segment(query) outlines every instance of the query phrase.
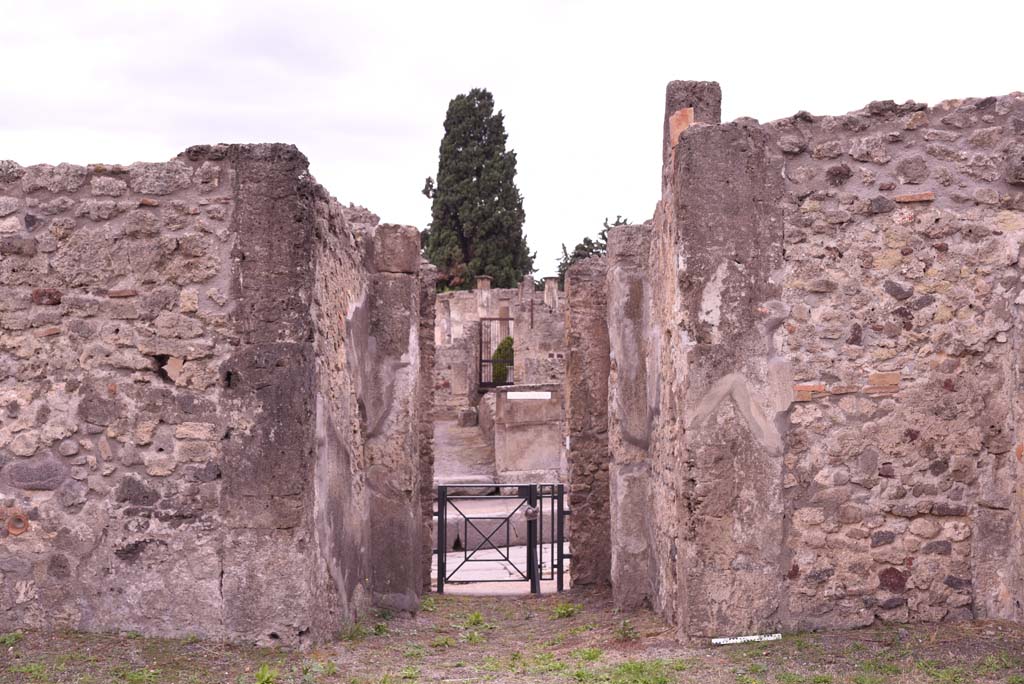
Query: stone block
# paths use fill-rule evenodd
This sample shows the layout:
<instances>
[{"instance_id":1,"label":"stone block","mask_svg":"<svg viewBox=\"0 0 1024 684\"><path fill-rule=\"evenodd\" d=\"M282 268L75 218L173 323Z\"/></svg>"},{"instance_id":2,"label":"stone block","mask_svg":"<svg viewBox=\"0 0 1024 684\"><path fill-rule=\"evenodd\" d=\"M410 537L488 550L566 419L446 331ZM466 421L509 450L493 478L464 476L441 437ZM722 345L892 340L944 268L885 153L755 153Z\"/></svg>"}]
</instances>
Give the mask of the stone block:
<instances>
[{"instance_id":1,"label":"stone block","mask_svg":"<svg viewBox=\"0 0 1024 684\"><path fill-rule=\"evenodd\" d=\"M27 490L48 491L56 490L65 480L69 474L69 467L62 461L50 455L26 460L21 460L10 463L3 469L2 473L11 486Z\"/></svg>"},{"instance_id":2,"label":"stone block","mask_svg":"<svg viewBox=\"0 0 1024 684\"><path fill-rule=\"evenodd\" d=\"M164 163L137 163L130 165L128 174L129 178L128 184L132 191L140 194L167 195L185 188L190 185L193 172L192 168L183 162L176 160Z\"/></svg>"},{"instance_id":3,"label":"stone block","mask_svg":"<svg viewBox=\"0 0 1024 684\"><path fill-rule=\"evenodd\" d=\"M41 190L46 190L52 193L74 193L84 184L88 170L81 166L63 163L56 166L44 164L25 167L21 180L24 193L31 193Z\"/></svg>"},{"instance_id":4,"label":"stone block","mask_svg":"<svg viewBox=\"0 0 1024 684\"><path fill-rule=\"evenodd\" d=\"M374 267L379 272L414 274L418 272L420 260L420 239L419 232L415 227L389 224L381 224L374 229L373 240Z\"/></svg>"}]
</instances>

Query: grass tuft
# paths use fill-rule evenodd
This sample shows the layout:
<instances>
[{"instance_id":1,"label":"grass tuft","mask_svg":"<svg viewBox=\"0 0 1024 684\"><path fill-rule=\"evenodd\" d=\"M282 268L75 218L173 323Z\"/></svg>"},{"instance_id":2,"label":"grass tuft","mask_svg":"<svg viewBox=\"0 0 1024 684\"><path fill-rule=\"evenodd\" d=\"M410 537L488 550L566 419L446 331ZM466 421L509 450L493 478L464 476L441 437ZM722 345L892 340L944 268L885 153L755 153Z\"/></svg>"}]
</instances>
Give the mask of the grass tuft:
<instances>
[{"instance_id":1,"label":"grass tuft","mask_svg":"<svg viewBox=\"0 0 1024 684\"><path fill-rule=\"evenodd\" d=\"M583 607L579 604L564 601L556 604L552 612L553 619L563 619L573 617L581 612Z\"/></svg>"}]
</instances>

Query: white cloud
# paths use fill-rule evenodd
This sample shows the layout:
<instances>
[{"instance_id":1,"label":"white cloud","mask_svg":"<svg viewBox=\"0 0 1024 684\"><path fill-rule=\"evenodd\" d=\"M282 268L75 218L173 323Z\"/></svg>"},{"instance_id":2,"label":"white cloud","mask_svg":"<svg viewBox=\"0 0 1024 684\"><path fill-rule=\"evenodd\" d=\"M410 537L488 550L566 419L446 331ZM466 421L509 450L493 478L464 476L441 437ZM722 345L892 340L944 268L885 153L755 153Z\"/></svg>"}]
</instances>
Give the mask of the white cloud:
<instances>
[{"instance_id":1,"label":"white cloud","mask_svg":"<svg viewBox=\"0 0 1024 684\"><path fill-rule=\"evenodd\" d=\"M364 204L389 221L426 225L430 203L419 193L424 177L434 174L445 109L450 98L475 86L488 87L505 113L510 145L517 150L530 246L539 251L541 275L553 271L562 241L569 246L598 230L604 217L622 214L637 221L650 217L658 196L664 83L677 77L721 81L725 119L746 115L769 121L805 109L818 113L842 113L876 99L936 101L948 97L1001 94L1024 87L1019 75L1018 34L1024 14L1019 3L978 2L949 13L936 4L864 2L855 5L814 2L769 3L553 2L238 2L223 0L164 2L32 2L0 0L0 40L6 61L0 88L0 156L23 162L121 162L167 159L190 145L205 142L293 141L310 158L313 174L341 200Z\"/></svg>"}]
</instances>

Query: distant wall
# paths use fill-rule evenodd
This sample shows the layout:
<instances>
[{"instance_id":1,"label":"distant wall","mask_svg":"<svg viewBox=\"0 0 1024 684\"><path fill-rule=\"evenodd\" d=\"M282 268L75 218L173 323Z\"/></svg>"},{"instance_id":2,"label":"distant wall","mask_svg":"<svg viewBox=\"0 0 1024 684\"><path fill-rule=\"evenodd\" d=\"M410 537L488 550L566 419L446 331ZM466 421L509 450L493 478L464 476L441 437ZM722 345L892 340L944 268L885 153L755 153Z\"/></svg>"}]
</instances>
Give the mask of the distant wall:
<instances>
[{"instance_id":1,"label":"distant wall","mask_svg":"<svg viewBox=\"0 0 1024 684\"><path fill-rule=\"evenodd\" d=\"M561 385L549 385L502 387L494 389L495 409L493 428L495 464L499 482L520 483L540 482L555 483L564 481L564 411Z\"/></svg>"},{"instance_id":2,"label":"distant wall","mask_svg":"<svg viewBox=\"0 0 1024 684\"><path fill-rule=\"evenodd\" d=\"M421 588L420 567L382 573L400 563L394 555L371 555L370 548L388 547L405 569L422 547L420 479L429 455L415 400L420 379L420 302L418 234L413 228L381 226L369 211L340 207L308 174L306 159L293 147L282 145L195 147L166 164L33 166L0 161L0 434L0 613L8 626L63 626L294 644L325 637L377 603L410 606ZM371 513L389 526L370 525Z\"/></svg>"},{"instance_id":3,"label":"distant wall","mask_svg":"<svg viewBox=\"0 0 1024 684\"><path fill-rule=\"evenodd\" d=\"M516 385L527 384L560 383L565 373L564 314L558 300L546 303L544 292L535 290L532 279L527 279L517 288L444 292L437 295L434 326L436 361L434 368L435 414L438 419L454 420L462 408L476 406L479 400L480 319L503 317L513 319L509 325L514 341L515 362L514 379ZM491 345L495 348L501 340L492 334Z\"/></svg>"}]
</instances>

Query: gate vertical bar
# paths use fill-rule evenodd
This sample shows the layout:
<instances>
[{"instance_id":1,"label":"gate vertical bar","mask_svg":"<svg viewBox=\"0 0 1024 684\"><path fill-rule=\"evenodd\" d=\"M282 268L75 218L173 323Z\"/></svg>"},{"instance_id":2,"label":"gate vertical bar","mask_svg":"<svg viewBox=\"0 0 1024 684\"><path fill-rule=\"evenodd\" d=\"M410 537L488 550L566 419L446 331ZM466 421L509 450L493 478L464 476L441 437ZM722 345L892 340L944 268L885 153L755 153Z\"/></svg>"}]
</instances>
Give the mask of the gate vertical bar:
<instances>
[{"instance_id":1,"label":"gate vertical bar","mask_svg":"<svg viewBox=\"0 0 1024 684\"><path fill-rule=\"evenodd\" d=\"M447 498L447 487L442 485L437 487L437 500L438 504L437 519L437 530L436 534L437 542L437 591L440 595L444 593L444 585L446 574L446 520Z\"/></svg>"},{"instance_id":2,"label":"gate vertical bar","mask_svg":"<svg viewBox=\"0 0 1024 684\"><path fill-rule=\"evenodd\" d=\"M557 591L562 593L564 586L564 519L565 515L564 504L564 500L565 488L564 484L557 484L557 508L556 519L557 535Z\"/></svg>"},{"instance_id":3,"label":"gate vertical bar","mask_svg":"<svg viewBox=\"0 0 1024 684\"><path fill-rule=\"evenodd\" d=\"M540 594L540 575L537 556L538 546L538 517L535 513L531 519L527 519L527 570L531 594ZM536 485L532 484L528 486L528 506L532 509L536 509L538 502Z\"/></svg>"}]
</instances>

